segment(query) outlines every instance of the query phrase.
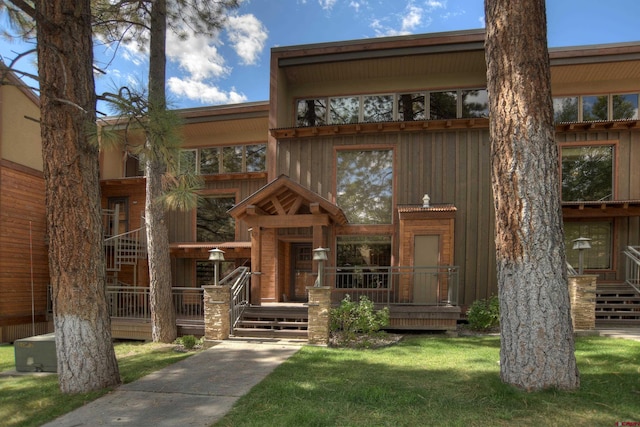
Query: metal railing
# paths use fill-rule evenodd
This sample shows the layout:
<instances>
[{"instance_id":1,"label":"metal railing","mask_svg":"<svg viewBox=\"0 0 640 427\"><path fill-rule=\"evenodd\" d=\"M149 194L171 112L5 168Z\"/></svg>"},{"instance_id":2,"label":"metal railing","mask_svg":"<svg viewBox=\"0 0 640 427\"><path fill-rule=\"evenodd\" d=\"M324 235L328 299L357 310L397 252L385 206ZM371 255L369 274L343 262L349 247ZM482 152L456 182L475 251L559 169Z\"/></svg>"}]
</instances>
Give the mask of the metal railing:
<instances>
[{"instance_id":1,"label":"metal railing","mask_svg":"<svg viewBox=\"0 0 640 427\"><path fill-rule=\"evenodd\" d=\"M233 330L237 324L246 308L249 304L250 298L250 285L249 287L251 273L249 267L238 267L232 272L220 281L220 285L228 285L231 289L230 314L230 334L233 334Z\"/></svg>"},{"instance_id":2,"label":"metal railing","mask_svg":"<svg viewBox=\"0 0 640 427\"><path fill-rule=\"evenodd\" d=\"M142 227L129 232L106 238L104 242L105 246L105 258L107 271L119 271L122 265L136 265L139 259L145 258L147 253L146 236L145 224Z\"/></svg>"},{"instance_id":3,"label":"metal railing","mask_svg":"<svg viewBox=\"0 0 640 427\"><path fill-rule=\"evenodd\" d=\"M361 266L359 267L329 267L325 269L325 285L332 287L332 303L338 303L348 294L352 300L359 300L363 295L376 304L384 305L405 304L440 306L448 306L457 305L458 295L458 266L415 267L395 266L385 267Z\"/></svg>"},{"instance_id":4,"label":"metal railing","mask_svg":"<svg viewBox=\"0 0 640 427\"><path fill-rule=\"evenodd\" d=\"M640 293L640 246L628 246L626 250L623 252L626 256L626 277L625 282L630 286L636 290L636 292Z\"/></svg>"},{"instance_id":5,"label":"metal railing","mask_svg":"<svg viewBox=\"0 0 640 427\"><path fill-rule=\"evenodd\" d=\"M149 287L118 286L107 286L106 293L110 316L114 318L139 319L151 319L149 291ZM172 296L176 319L183 320L204 321L204 312L203 289L192 287L172 287Z\"/></svg>"}]
</instances>

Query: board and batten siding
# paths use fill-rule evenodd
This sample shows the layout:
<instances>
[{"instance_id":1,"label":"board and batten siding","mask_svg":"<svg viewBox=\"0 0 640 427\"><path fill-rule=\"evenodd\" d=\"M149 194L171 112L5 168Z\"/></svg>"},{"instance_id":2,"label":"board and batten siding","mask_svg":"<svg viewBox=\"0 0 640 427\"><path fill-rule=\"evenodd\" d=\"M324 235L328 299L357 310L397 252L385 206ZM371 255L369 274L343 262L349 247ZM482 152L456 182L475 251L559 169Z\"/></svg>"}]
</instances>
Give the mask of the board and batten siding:
<instances>
[{"instance_id":1,"label":"board and batten siding","mask_svg":"<svg viewBox=\"0 0 640 427\"><path fill-rule=\"evenodd\" d=\"M569 144L573 145L592 144L597 142L608 143L616 143L615 172L616 200L640 200L640 130L623 130L613 129L611 130L560 132L556 132L556 140L560 145ZM613 253L614 263L614 276L609 274L605 275L604 279L615 281L625 281L624 260L621 255L627 246L640 246L640 217L636 216L629 217L614 217L614 228L615 232ZM603 218L607 217L605 212Z\"/></svg>"},{"instance_id":2,"label":"board and batten siding","mask_svg":"<svg viewBox=\"0 0 640 427\"><path fill-rule=\"evenodd\" d=\"M432 204L452 203L457 207L454 264L460 266L460 304L467 305L480 298L484 298L497 293L497 285L495 261L494 222L490 172L490 148L488 129L471 129L467 130L410 132L394 132L375 134L283 139L279 141L276 167L277 175L283 174L335 203L335 151L340 148L385 149L394 148L394 205L420 205L425 192L430 195ZM394 255L397 260L399 247L397 214L393 216L396 233L394 241Z\"/></svg>"}]
</instances>

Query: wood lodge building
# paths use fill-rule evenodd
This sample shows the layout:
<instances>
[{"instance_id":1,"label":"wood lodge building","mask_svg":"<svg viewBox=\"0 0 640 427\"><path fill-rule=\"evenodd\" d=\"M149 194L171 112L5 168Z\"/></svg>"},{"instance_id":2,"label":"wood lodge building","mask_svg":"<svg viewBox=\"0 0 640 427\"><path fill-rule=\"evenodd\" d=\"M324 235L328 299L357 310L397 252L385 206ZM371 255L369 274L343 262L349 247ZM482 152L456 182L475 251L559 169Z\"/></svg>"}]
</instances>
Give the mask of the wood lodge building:
<instances>
[{"instance_id":1,"label":"wood lodge building","mask_svg":"<svg viewBox=\"0 0 640 427\"><path fill-rule=\"evenodd\" d=\"M209 249L223 249L228 267L251 267L251 303L259 304L306 301L306 287L315 283L317 267L312 258L314 248L328 248L327 283L334 288L337 302L345 293L368 295L378 302L458 310L456 316L474 301L497 294L493 206L490 173L490 145L483 29L272 48L269 101L180 110L185 141L181 165L202 175L205 183L197 210L168 213L173 279L176 288L198 288L213 281ZM552 86L562 187L562 203L568 260L577 269L579 255L570 242L579 237L590 237L592 249L584 253L584 272L597 275L599 293L603 296L600 321L640 325L637 258L632 258L640 246L640 43L550 49ZM132 152L104 151L101 155L102 205L112 216L106 227L107 237L134 232L143 226L145 184L139 161ZM142 260L112 272L114 282L124 286L147 287L147 264ZM398 320L395 327L438 329L437 323ZM435 280L417 279L417 268L428 267ZM408 280L401 269L412 270ZM0 322L7 318L3 304ZM6 164L3 156L3 184Z\"/></svg>"}]
</instances>

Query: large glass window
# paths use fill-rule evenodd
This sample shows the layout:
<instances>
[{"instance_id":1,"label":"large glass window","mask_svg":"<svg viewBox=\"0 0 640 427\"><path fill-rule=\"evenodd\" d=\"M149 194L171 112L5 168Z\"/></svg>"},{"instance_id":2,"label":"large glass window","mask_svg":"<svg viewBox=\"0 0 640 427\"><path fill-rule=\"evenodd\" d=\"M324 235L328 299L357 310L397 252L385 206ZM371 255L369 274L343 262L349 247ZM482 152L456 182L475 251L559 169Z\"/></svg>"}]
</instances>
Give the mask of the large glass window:
<instances>
[{"instance_id":1,"label":"large glass window","mask_svg":"<svg viewBox=\"0 0 640 427\"><path fill-rule=\"evenodd\" d=\"M592 249L583 250L583 265L584 269L595 270L606 270L612 268L612 231L613 227L611 221L593 221L587 222L569 221L565 221L564 225L565 235L565 243L568 263L577 271L579 267L579 251L572 249L574 240L580 237L584 237L592 239L590 243Z\"/></svg>"},{"instance_id":2,"label":"large glass window","mask_svg":"<svg viewBox=\"0 0 640 427\"><path fill-rule=\"evenodd\" d=\"M386 270L377 267L386 267L391 265L391 236L368 235L366 236L337 236L337 265L340 273L336 279L336 288L386 288L389 282Z\"/></svg>"},{"instance_id":3,"label":"large glass window","mask_svg":"<svg viewBox=\"0 0 640 427\"><path fill-rule=\"evenodd\" d=\"M191 149L185 149L180 151L179 169L181 174L190 173L196 173L196 168L197 150Z\"/></svg>"},{"instance_id":4,"label":"large glass window","mask_svg":"<svg viewBox=\"0 0 640 427\"><path fill-rule=\"evenodd\" d=\"M361 151L339 150L337 154L337 203L344 211L349 221L354 224L391 224L392 216L393 155L392 150L377 150Z\"/></svg>"},{"instance_id":5,"label":"large glass window","mask_svg":"<svg viewBox=\"0 0 640 427\"><path fill-rule=\"evenodd\" d=\"M561 147L562 165L562 201L589 201L612 200L613 196L613 166L614 150L612 145L594 146L567 146Z\"/></svg>"},{"instance_id":6,"label":"large glass window","mask_svg":"<svg viewBox=\"0 0 640 427\"><path fill-rule=\"evenodd\" d=\"M426 120L425 98L425 94L421 93L410 93L408 94L400 94L398 98L398 120L405 121Z\"/></svg>"},{"instance_id":7,"label":"large glass window","mask_svg":"<svg viewBox=\"0 0 640 427\"><path fill-rule=\"evenodd\" d=\"M199 242L226 242L235 240L235 220L226 212L235 205L235 196L231 195L213 195L200 197L199 196L196 217L196 240Z\"/></svg>"},{"instance_id":8,"label":"large glass window","mask_svg":"<svg viewBox=\"0 0 640 427\"><path fill-rule=\"evenodd\" d=\"M464 90L461 92L462 102L462 118L486 118L489 116L488 95L487 91L484 89L478 89L476 90Z\"/></svg>"},{"instance_id":9,"label":"large glass window","mask_svg":"<svg viewBox=\"0 0 640 427\"><path fill-rule=\"evenodd\" d=\"M262 144L256 145L249 145L245 146L246 154L246 168L245 168L247 172L257 172L266 170L266 145Z\"/></svg>"},{"instance_id":10,"label":"large glass window","mask_svg":"<svg viewBox=\"0 0 640 427\"><path fill-rule=\"evenodd\" d=\"M583 120L586 121L608 120L608 95L601 95L599 96L582 96L582 106Z\"/></svg>"},{"instance_id":11,"label":"large glass window","mask_svg":"<svg viewBox=\"0 0 640 427\"><path fill-rule=\"evenodd\" d=\"M434 120L439 119L455 119L457 116L457 91L445 91L441 92L430 92L430 119Z\"/></svg>"},{"instance_id":12,"label":"large glass window","mask_svg":"<svg viewBox=\"0 0 640 427\"><path fill-rule=\"evenodd\" d=\"M394 116L393 117L394 95L377 95L373 96L363 96L363 122L381 122L392 121Z\"/></svg>"},{"instance_id":13,"label":"large glass window","mask_svg":"<svg viewBox=\"0 0 640 427\"><path fill-rule=\"evenodd\" d=\"M296 125L300 127L307 126L320 126L326 124L327 102L325 98L319 98L317 99L305 99L297 101L296 112L297 110L296 119Z\"/></svg>"},{"instance_id":14,"label":"large glass window","mask_svg":"<svg viewBox=\"0 0 640 427\"><path fill-rule=\"evenodd\" d=\"M574 97L563 97L553 98L554 118L554 122L575 122L579 120L578 115L578 97L576 96Z\"/></svg>"},{"instance_id":15,"label":"large glass window","mask_svg":"<svg viewBox=\"0 0 640 427\"><path fill-rule=\"evenodd\" d=\"M340 124L359 123L359 118L360 102L359 97L337 97L330 99L330 103L329 122L332 124Z\"/></svg>"},{"instance_id":16,"label":"large glass window","mask_svg":"<svg viewBox=\"0 0 640 427\"><path fill-rule=\"evenodd\" d=\"M219 172L219 160L220 162L219 150L216 146L212 148L204 148L200 150L200 174L214 174Z\"/></svg>"},{"instance_id":17,"label":"large glass window","mask_svg":"<svg viewBox=\"0 0 640 427\"><path fill-rule=\"evenodd\" d=\"M180 164L180 168L181 172L190 171L201 174L233 173L248 172L261 172L266 170L266 144L254 144L252 145L243 145L182 150Z\"/></svg>"},{"instance_id":18,"label":"large glass window","mask_svg":"<svg viewBox=\"0 0 640 427\"><path fill-rule=\"evenodd\" d=\"M612 99L613 119L638 119L638 94L620 94L618 95L612 95Z\"/></svg>"}]
</instances>

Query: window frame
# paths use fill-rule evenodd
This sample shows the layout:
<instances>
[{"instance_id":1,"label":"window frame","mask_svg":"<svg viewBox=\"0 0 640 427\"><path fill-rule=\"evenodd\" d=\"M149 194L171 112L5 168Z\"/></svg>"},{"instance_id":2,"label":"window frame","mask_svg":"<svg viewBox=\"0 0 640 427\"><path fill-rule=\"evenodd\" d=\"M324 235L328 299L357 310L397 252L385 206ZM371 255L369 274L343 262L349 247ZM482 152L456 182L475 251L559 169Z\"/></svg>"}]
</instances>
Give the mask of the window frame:
<instances>
[{"instance_id":1,"label":"window frame","mask_svg":"<svg viewBox=\"0 0 640 427\"><path fill-rule=\"evenodd\" d=\"M198 175L214 176L218 175L248 173L263 173L267 171L267 150L268 142L258 142L237 144L233 144L196 147L190 147L182 148L181 151L195 151L195 173ZM264 146L264 170L260 171L248 171L247 166L247 147L249 147ZM217 152L218 172L214 173L209 173L203 174L201 171L201 150L215 149ZM239 147L241 148L240 171L236 171L230 172L225 170L224 165L224 148L231 148L236 149Z\"/></svg>"},{"instance_id":2,"label":"window frame","mask_svg":"<svg viewBox=\"0 0 640 427\"><path fill-rule=\"evenodd\" d=\"M563 154L563 148L575 148L595 146L611 146L613 150L612 159L612 195L611 200L613 201L618 200L618 151L619 141L605 140L600 141L581 141L563 142L558 144L558 157L559 179L559 190L561 202L580 202L577 200L565 200L562 190L563 184L562 166ZM591 202L596 200L587 200Z\"/></svg>"},{"instance_id":3,"label":"window frame","mask_svg":"<svg viewBox=\"0 0 640 427\"><path fill-rule=\"evenodd\" d=\"M592 218L580 218L564 219L564 229L566 230L568 224L590 224L605 223L609 224L610 229L609 266L608 268L590 268L585 265L584 269L584 273L599 274L615 273L618 269L617 264L618 259L616 250L617 244L617 237L616 230L617 228L616 219L612 217L596 217ZM572 239L569 239L566 235L566 231L564 231L565 249L567 261L574 269L578 270L578 265L573 265L569 260L569 254L573 253L574 257L577 250L573 249ZM593 240L591 241L592 249L586 250L587 251L595 251ZM590 237L586 235L581 235L577 237Z\"/></svg>"},{"instance_id":4,"label":"window frame","mask_svg":"<svg viewBox=\"0 0 640 427\"><path fill-rule=\"evenodd\" d=\"M552 100L567 98L578 98L577 117L576 122L585 122L587 123L601 121L628 120L640 120L640 96L640 92L621 92L599 93L563 94L565 95L554 95ZM603 119L585 120L584 115L584 99L587 97L599 97L602 96L607 96L607 117ZM635 95L637 105L635 118L624 118L618 119L614 118L614 105L613 100L615 96L626 96L629 95ZM554 123L571 123L571 121L567 122L555 121L556 111L554 106Z\"/></svg>"}]
</instances>

